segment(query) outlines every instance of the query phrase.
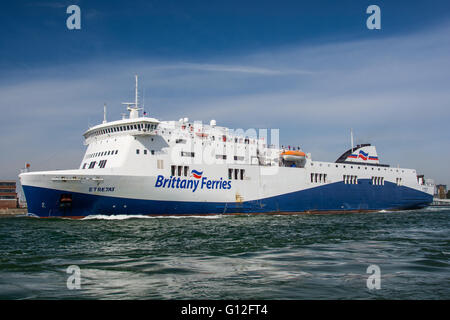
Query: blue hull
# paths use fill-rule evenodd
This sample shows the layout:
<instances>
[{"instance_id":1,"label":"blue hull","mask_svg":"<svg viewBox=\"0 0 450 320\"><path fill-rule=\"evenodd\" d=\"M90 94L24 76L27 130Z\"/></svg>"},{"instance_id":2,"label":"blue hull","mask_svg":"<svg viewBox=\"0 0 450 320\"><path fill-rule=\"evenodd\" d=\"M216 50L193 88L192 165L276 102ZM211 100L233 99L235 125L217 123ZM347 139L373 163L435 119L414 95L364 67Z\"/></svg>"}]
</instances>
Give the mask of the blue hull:
<instances>
[{"instance_id":1,"label":"blue hull","mask_svg":"<svg viewBox=\"0 0 450 320\"><path fill-rule=\"evenodd\" d=\"M191 215L214 214L255 213L330 212L389 210L399 210L420 208L425 207L432 202L432 196L426 193L388 182L381 186L370 185L370 180L360 180L357 185L347 184L340 182L259 200L240 203L193 202L171 201L141 200L79 193L70 193L72 201L70 206L60 204L61 195L70 192L58 190L27 186L22 186L27 200L29 213L42 217L83 217L89 215L134 215L138 214L149 215Z\"/></svg>"}]
</instances>

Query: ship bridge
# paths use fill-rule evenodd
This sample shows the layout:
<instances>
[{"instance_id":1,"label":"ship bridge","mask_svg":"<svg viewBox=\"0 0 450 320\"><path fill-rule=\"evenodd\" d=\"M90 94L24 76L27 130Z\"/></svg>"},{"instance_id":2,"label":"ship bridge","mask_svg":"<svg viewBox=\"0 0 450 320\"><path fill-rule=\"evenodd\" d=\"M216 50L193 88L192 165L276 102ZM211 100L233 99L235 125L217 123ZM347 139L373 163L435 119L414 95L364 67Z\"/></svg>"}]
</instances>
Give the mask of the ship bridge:
<instances>
[{"instance_id":1,"label":"ship bridge","mask_svg":"<svg viewBox=\"0 0 450 320\"><path fill-rule=\"evenodd\" d=\"M158 126L160 123L160 121L154 118L140 117L142 118L130 119L125 119L111 122L107 122L93 127L87 130L83 135L86 140L87 145L92 139L99 139L111 137L118 135L128 134L131 135L154 135L158 134Z\"/></svg>"},{"instance_id":2,"label":"ship bridge","mask_svg":"<svg viewBox=\"0 0 450 320\"><path fill-rule=\"evenodd\" d=\"M139 117L139 111L143 108L139 108L138 89L138 78L136 74L135 79L136 83L135 92L135 101L122 103L122 104L126 105L129 112L129 117L117 121L107 122L106 117L106 104L104 107L104 116L103 123L88 129L83 135L85 139L85 144L88 144L94 140L113 137L120 135L131 135L133 136L158 135L158 128L160 121L154 118L146 117L144 111L144 117Z\"/></svg>"}]
</instances>

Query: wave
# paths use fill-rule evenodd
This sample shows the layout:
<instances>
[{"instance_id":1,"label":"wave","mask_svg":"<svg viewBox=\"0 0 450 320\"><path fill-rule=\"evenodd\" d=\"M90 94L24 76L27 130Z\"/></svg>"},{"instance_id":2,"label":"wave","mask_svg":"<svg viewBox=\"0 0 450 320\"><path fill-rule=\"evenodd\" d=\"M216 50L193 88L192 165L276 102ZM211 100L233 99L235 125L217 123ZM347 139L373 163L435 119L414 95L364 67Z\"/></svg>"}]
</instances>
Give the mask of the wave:
<instances>
[{"instance_id":1,"label":"wave","mask_svg":"<svg viewBox=\"0 0 450 320\"><path fill-rule=\"evenodd\" d=\"M175 216L159 216L139 215L89 215L79 220L116 220L139 219L181 219L185 218L208 219L217 219L222 218L222 215L197 215Z\"/></svg>"}]
</instances>

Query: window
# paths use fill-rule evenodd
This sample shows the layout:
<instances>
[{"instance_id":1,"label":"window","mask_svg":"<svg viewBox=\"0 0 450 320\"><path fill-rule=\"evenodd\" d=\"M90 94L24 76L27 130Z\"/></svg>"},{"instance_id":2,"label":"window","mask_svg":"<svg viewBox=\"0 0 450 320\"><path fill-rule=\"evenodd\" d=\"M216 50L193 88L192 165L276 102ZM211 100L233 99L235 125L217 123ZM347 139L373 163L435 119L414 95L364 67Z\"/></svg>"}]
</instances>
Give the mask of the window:
<instances>
[{"instance_id":1,"label":"window","mask_svg":"<svg viewBox=\"0 0 450 320\"><path fill-rule=\"evenodd\" d=\"M118 154L118 150L117 151L116 149L115 154Z\"/></svg>"},{"instance_id":2,"label":"window","mask_svg":"<svg viewBox=\"0 0 450 320\"><path fill-rule=\"evenodd\" d=\"M184 176L186 176L187 178L189 171L189 167L188 166L184 166Z\"/></svg>"},{"instance_id":3,"label":"window","mask_svg":"<svg viewBox=\"0 0 450 320\"><path fill-rule=\"evenodd\" d=\"M147 153L147 149L144 149L144 153L146 156Z\"/></svg>"},{"instance_id":4,"label":"window","mask_svg":"<svg viewBox=\"0 0 450 320\"><path fill-rule=\"evenodd\" d=\"M372 185L384 185L384 177L372 177Z\"/></svg>"},{"instance_id":5,"label":"window","mask_svg":"<svg viewBox=\"0 0 450 320\"><path fill-rule=\"evenodd\" d=\"M232 179L233 171L234 170L230 168L229 170L228 168L228 179Z\"/></svg>"},{"instance_id":6,"label":"window","mask_svg":"<svg viewBox=\"0 0 450 320\"><path fill-rule=\"evenodd\" d=\"M0 182L0 186L10 186L15 187L15 182Z\"/></svg>"},{"instance_id":7,"label":"window","mask_svg":"<svg viewBox=\"0 0 450 320\"><path fill-rule=\"evenodd\" d=\"M94 168L94 167L96 163L96 161L94 161L90 163L89 168L90 169Z\"/></svg>"},{"instance_id":8,"label":"window","mask_svg":"<svg viewBox=\"0 0 450 320\"><path fill-rule=\"evenodd\" d=\"M243 161L244 160L244 156L234 156L234 160L237 161Z\"/></svg>"},{"instance_id":9,"label":"window","mask_svg":"<svg viewBox=\"0 0 450 320\"><path fill-rule=\"evenodd\" d=\"M358 184L357 177L358 176L350 175L344 175L343 178L345 184Z\"/></svg>"},{"instance_id":10,"label":"window","mask_svg":"<svg viewBox=\"0 0 450 320\"><path fill-rule=\"evenodd\" d=\"M238 178L239 173L239 169L235 169L234 172L234 177L236 181Z\"/></svg>"},{"instance_id":11,"label":"window","mask_svg":"<svg viewBox=\"0 0 450 320\"><path fill-rule=\"evenodd\" d=\"M12 200L16 199L16 196L10 195L1 195L0 198L2 200Z\"/></svg>"},{"instance_id":12,"label":"window","mask_svg":"<svg viewBox=\"0 0 450 320\"><path fill-rule=\"evenodd\" d=\"M226 155L216 155L216 159L225 159L223 160L227 159L227 156Z\"/></svg>"},{"instance_id":13,"label":"window","mask_svg":"<svg viewBox=\"0 0 450 320\"><path fill-rule=\"evenodd\" d=\"M136 149L136 154L139 154L140 152L140 150L138 149Z\"/></svg>"},{"instance_id":14,"label":"window","mask_svg":"<svg viewBox=\"0 0 450 320\"><path fill-rule=\"evenodd\" d=\"M105 168L105 167L107 160L101 160L99 163L99 168Z\"/></svg>"},{"instance_id":15,"label":"window","mask_svg":"<svg viewBox=\"0 0 450 320\"><path fill-rule=\"evenodd\" d=\"M84 163L83 167L81 168L84 169L85 169L87 164L88 163Z\"/></svg>"},{"instance_id":16,"label":"window","mask_svg":"<svg viewBox=\"0 0 450 320\"><path fill-rule=\"evenodd\" d=\"M164 165L163 162L164 164L163 160L159 159L161 160L157 160L157 169L164 169Z\"/></svg>"},{"instance_id":17,"label":"window","mask_svg":"<svg viewBox=\"0 0 450 320\"><path fill-rule=\"evenodd\" d=\"M154 155L155 153L155 151L153 150L151 150L151 154Z\"/></svg>"},{"instance_id":18,"label":"window","mask_svg":"<svg viewBox=\"0 0 450 320\"><path fill-rule=\"evenodd\" d=\"M242 169L240 171L240 179L243 180L244 179L245 171L246 170Z\"/></svg>"},{"instance_id":19,"label":"window","mask_svg":"<svg viewBox=\"0 0 450 320\"><path fill-rule=\"evenodd\" d=\"M177 166L173 165L171 167L171 176L175 176L176 171L176 167Z\"/></svg>"},{"instance_id":20,"label":"window","mask_svg":"<svg viewBox=\"0 0 450 320\"><path fill-rule=\"evenodd\" d=\"M178 166L178 176L181 176L182 174L183 166Z\"/></svg>"},{"instance_id":21,"label":"window","mask_svg":"<svg viewBox=\"0 0 450 320\"><path fill-rule=\"evenodd\" d=\"M181 151L181 156L188 157L193 157L196 155L194 154L196 153L192 152Z\"/></svg>"}]
</instances>

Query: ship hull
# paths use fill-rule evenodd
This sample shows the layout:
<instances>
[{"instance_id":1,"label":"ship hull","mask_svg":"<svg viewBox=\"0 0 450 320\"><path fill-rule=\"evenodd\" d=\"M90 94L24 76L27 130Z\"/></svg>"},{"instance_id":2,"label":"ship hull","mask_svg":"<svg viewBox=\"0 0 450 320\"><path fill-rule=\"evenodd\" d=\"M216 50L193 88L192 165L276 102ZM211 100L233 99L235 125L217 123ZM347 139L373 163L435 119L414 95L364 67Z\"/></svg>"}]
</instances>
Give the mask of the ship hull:
<instances>
[{"instance_id":1,"label":"ship hull","mask_svg":"<svg viewBox=\"0 0 450 320\"><path fill-rule=\"evenodd\" d=\"M176 200L177 192L173 192L174 200L153 200L150 196L144 199L69 191L67 190L23 185L24 192L27 200L29 213L41 217L67 217L76 218L91 215L194 215L221 214L276 214L348 212L360 212L384 210L401 210L421 208L428 206L432 201L432 195L415 189L390 183L374 188L369 179L362 179L358 185L349 185L342 182L331 183L325 185L248 201L190 201ZM61 201L63 195L70 194L70 205ZM148 194L152 194L152 188L148 188Z\"/></svg>"}]
</instances>

